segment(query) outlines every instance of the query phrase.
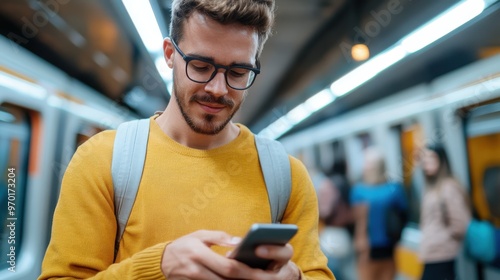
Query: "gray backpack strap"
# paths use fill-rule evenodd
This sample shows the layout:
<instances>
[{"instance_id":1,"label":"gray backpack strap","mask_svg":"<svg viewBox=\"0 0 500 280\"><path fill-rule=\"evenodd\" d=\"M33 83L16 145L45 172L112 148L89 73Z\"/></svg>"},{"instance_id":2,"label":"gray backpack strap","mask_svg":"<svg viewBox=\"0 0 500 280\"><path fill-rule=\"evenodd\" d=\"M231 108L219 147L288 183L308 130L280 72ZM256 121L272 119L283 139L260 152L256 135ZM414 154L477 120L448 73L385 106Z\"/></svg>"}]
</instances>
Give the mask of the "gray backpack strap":
<instances>
[{"instance_id":1,"label":"gray backpack strap","mask_svg":"<svg viewBox=\"0 0 500 280\"><path fill-rule=\"evenodd\" d=\"M258 153L260 163L266 185L270 204L272 221L274 223L280 223L287 207L291 192L291 170L289 158L283 146L277 141L255 135L255 141Z\"/></svg>"},{"instance_id":2,"label":"gray backpack strap","mask_svg":"<svg viewBox=\"0 0 500 280\"><path fill-rule=\"evenodd\" d=\"M117 230L115 242L115 258L127 223L135 200L141 178L145 160L149 131L150 119L143 119L141 120L136 120L123 123L118 127L115 138L113 150L112 167L112 175L114 191L114 199L115 213L117 221Z\"/></svg>"}]
</instances>

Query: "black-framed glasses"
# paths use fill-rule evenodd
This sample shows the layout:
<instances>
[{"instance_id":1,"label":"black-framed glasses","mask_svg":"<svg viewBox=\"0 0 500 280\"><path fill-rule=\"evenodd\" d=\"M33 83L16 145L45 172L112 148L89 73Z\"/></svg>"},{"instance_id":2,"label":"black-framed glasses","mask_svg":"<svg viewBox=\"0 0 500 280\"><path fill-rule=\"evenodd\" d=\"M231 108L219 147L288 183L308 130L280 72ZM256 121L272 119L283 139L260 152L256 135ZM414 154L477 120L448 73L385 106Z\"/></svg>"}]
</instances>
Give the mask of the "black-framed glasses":
<instances>
[{"instance_id":1,"label":"black-framed glasses","mask_svg":"<svg viewBox=\"0 0 500 280\"><path fill-rule=\"evenodd\" d=\"M224 75L227 85L232 88L238 90L246 90L252 85L255 80L256 75L260 73L260 64L257 60L257 68L250 67L245 65L240 65L236 64L228 66L217 64L207 59L185 55L179 48L172 38L171 41L177 51L182 57L186 63L186 76L192 81L198 83L209 83L215 76L220 68L225 69Z\"/></svg>"}]
</instances>

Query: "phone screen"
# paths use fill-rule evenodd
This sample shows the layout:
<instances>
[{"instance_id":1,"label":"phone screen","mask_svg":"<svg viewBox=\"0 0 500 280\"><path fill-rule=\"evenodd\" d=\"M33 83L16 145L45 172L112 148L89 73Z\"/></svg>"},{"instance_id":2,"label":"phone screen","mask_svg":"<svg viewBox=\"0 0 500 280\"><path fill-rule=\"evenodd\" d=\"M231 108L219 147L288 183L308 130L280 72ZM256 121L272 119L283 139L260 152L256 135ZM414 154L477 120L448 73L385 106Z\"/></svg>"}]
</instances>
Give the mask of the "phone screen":
<instances>
[{"instance_id":1,"label":"phone screen","mask_svg":"<svg viewBox=\"0 0 500 280\"><path fill-rule=\"evenodd\" d=\"M264 259L257 257L254 252L259 245L286 245L289 241L296 233L298 229L297 225L287 224L254 224L250 229L237 248L233 251L229 257L244 263L251 267L256 268L267 269L272 260Z\"/></svg>"}]
</instances>

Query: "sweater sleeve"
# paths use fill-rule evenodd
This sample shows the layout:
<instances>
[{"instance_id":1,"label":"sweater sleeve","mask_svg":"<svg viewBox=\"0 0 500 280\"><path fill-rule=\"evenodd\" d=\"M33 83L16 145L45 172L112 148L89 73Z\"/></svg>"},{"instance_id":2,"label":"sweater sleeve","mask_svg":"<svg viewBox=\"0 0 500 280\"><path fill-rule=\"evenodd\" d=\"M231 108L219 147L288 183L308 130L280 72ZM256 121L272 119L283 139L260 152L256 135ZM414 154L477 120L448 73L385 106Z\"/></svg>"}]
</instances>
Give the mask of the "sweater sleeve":
<instances>
[{"instance_id":1,"label":"sweater sleeve","mask_svg":"<svg viewBox=\"0 0 500 280\"><path fill-rule=\"evenodd\" d=\"M166 243L161 243L145 249L118 263L113 264L116 229L111 173L111 161L114 136L114 132L106 131L96 135L79 147L68 166L63 178L60 196L54 215L51 239L42 264L42 273L38 279L165 279L161 270L161 260Z\"/></svg>"},{"instance_id":2,"label":"sweater sleeve","mask_svg":"<svg viewBox=\"0 0 500 280\"><path fill-rule=\"evenodd\" d=\"M471 218L469 207L465 200L465 196L462 194L460 189L458 189L462 187L454 180L447 180L443 185L442 195L445 201L446 213L448 220L449 224L448 229L453 237L453 238L461 240L465 234L466 230Z\"/></svg>"},{"instance_id":3,"label":"sweater sleeve","mask_svg":"<svg viewBox=\"0 0 500 280\"><path fill-rule=\"evenodd\" d=\"M291 157L292 185L292 189L291 196L282 223L291 224L296 224L299 229L297 234L290 242L294 249L294 255L291 261L295 262L302 272L302 279L335 279L332 273L327 267L327 259L321 250L319 245L318 224L319 217L318 212L317 197L312 182L304 165L297 159Z\"/></svg>"}]
</instances>

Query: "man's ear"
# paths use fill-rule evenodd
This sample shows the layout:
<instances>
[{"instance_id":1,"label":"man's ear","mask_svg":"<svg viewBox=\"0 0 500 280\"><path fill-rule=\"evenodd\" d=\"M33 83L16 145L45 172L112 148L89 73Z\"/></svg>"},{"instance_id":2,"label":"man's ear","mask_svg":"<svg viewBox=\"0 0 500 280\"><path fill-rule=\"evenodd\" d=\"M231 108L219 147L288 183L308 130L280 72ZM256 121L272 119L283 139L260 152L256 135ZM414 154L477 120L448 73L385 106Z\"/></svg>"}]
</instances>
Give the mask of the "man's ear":
<instances>
[{"instance_id":1,"label":"man's ear","mask_svg":"<svg viewBox=\"0 0 500 280\"><path fill-rule=\"evenodd\" d=\"M169 37L166 37L163 42L163 47L164 57L168 67L171 68L173 68L174 56L174 47Z\"/></svg>"}]
</instances>

